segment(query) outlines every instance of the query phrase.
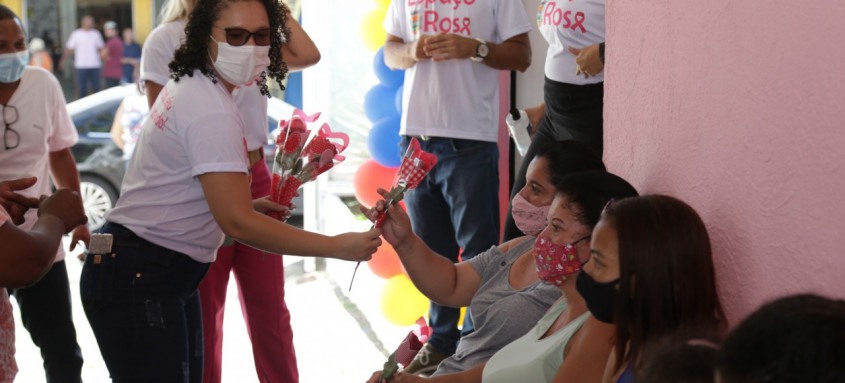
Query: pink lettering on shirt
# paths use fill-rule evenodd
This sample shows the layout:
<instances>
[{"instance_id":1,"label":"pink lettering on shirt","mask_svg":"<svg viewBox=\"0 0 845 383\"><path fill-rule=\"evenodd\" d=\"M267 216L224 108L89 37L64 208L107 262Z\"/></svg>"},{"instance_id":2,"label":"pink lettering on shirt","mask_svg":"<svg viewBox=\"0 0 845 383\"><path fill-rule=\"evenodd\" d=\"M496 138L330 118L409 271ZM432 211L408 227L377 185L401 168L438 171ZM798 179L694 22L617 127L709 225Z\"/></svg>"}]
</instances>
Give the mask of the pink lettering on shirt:
<instances>
[{"instance_id":1,"label":"pink lettering on shirt","mask_svg":"<svg viewBox=\"0 0 845 383\"><path fill-rule=\"evenodd\" d=\"M471 6L475 4L477 0L406 0L409 8L420 6L425 10L421 12L417 10L412 11L410 16L412 29L412 33L416 36L419 31L429 34L446 33L452 33L472 36L471 19L468 17L450 17L452 12L447 16L440 13L433 7L438 3L445 5L451 5L452 11L456 11L462 6Z\"/></svg>"},{"instance_id":2,"label":"pink lettering on shirt","mask_svg":"<svg viewBox=\"0 0 845 383\"><path fill-rule=\"evenodd\" d=\"M585 20L586 16L585 13L580 11L564 10L559 7L556 1L544 2L539 6L537 20L539 26L552 26L559 27L563 29L570 29L573 31L580 30L581 33L586 33ZM573 0L568 1L573 3Z\"/></svg>"},{"instance_id":3,"label":"pink lettering on shirt","mask_svg":"<svg viewBox=\"0 0 845 383\"><path fill-rule=\"evenodd\" d=\"M163 98L163 100L164 106L166 111L170 111L172 108L173 103L173 99L168 90L166 88L162 90L161 94Z\"/></svg>"},{"instance_id":4,"label":"pink lettering on shirt","mask_svg":"<svg viewBox=\"0 0 845 383\"><path fill-rule=\"evenodd\" d=\"M446 17L441 17L441 15L435 11L428 10L423 13L423 20L422 31L430 34L445 33L463 34L467 36L471 36L471 19L468 17L458 17L454 18Z\"/></svg>"},{"instance_id":5,"label":"pink lettering on shirt","mask_svg":"<svg viewBox=\"0 0 845 383\"><path fill-rule=\"evenodd\" d=\"M161 130L163 129L169 119L168 117L164 117L158 109L153 109L151 112L151 117L156 127Z\"/></svg>"}]
</instances>

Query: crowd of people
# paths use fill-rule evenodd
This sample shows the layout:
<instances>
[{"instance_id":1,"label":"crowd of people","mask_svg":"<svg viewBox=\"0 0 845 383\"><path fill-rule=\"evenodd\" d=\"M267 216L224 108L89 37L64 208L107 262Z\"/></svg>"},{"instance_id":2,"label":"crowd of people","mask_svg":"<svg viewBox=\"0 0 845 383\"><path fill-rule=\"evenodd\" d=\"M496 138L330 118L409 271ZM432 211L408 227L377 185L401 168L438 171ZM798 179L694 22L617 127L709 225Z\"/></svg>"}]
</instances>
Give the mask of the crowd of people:
<instances>
[{"instance_id":1,"label":"crowd of people","mask_svg":"<svg viewBox=\"0 0 845 383\"><path fill-rule=\"evenodd\" d=\"M438 156L438 164L421 185L405 195L407 210L383 201L361 212L372 221L387 214L381 228L330 236L298 229L283 222L293 208L269 200L270 178L261 147L266 139L268 80L282 86L287 73L317 64L321 53L284 4L275 0L167 0L160 24L140 48L127 27L120 38L116 22L104 23L105 42L88 15L71 35L59 66L73 52L81 96L99 90L101 76L108 86L137 81L145 94L121 105L115 124L134 127L130 130L113 130L114 140L130 153L119 200L98 232L89 232L79 193L79 177L70 148L78 138L41 42L29 39L19 17L0 4L0 94L4 142L0 159L0 383L12 382L15 376L14 331L9 295L17 300L24 326L42 353L47 381L81 381L82 358L70 312L70 294L60 237L71 234L71 250L81 243L86 248L80 286L83 307L113 381L219 382L221 378L223 309L229 277L235 275L253 348L257 375L262 382L299 382L280 254L291 254L366 262L384 241L393 246L414 285L432 302L428 318L434 333L412 361L390 377L374 371L369 382L754 382L845 382L845 301L809 294L781 297L765 304L739 324L729 324L720 301L709 233L696 209L675 196L640 194L629 182L608 170L602 160L603 135L604 1L541 1L536 24L549 45L545 66L544 104L530 109L532 142L513 187L505 233L498 232L498 70L525 70L532 62L528 33L533 27L521 1L499 0L448 3L392 1L384 21L386 65L405 70L400 146L418 138L422 149ZM459 329L459 307L468 307L468 314Z\"/></svg>"},{"instance_id":2,"label":"crowd of people","mask_svg":"<svg viewBox=\"0 0 845 383\"><path fill-rule=\"evenodd\" d=\"M135 41L133 28L126 26L120 31L118 24L114 21L107 21L102 24L102 32L96 28L94 18L88 14L81 18L80 27L71 33L56 64L51 53L53 47L48 47L44 39L35 36L29 41L30 65L42 67L48 71L61 75L71 55L73 59L74 76L76 80L76 97L81 98L103 89L125 84L132 84L137 82L139 75L141 52L141 45Z\"/></svg>"}]
</instances>

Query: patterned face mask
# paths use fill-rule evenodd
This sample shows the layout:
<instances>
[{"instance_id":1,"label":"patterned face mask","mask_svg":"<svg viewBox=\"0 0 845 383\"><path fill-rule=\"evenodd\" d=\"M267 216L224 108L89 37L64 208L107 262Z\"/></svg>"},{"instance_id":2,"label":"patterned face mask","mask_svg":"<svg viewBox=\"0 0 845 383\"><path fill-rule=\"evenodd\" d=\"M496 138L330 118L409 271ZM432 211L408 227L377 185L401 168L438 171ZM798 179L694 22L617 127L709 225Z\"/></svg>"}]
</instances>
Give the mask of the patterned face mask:
<instances>
[{"instance_id":1,"label":"patterned face mask","mask_svg":"<svg viewBox=\"0 0 845 383\"><path fill-rule=\"evenodd\" d=\"M577 251L576 247L577 243L590 237L586 236L572 243L560 245L554 244L550 239L543 237L539 237L535 242L533 249L535 256L536 269L540 280L547 284L556 286L560 286L567 280L569 276L581 270L581 263L577 255Z\"/></svg>"},{"instance_id":2,"label":"patterned face mask","mask_svg":"<svg viewBox=\"0 0 845 383\"><path fill-rule=\"evenodd\" d=\"M515 224L520 231L527 235L534 236L538 234L545 228L547 215L550 209L550 205L538 207L533 205L526 199L517 193L512 201L511 212Z\"/></svg>"}]
</instances>

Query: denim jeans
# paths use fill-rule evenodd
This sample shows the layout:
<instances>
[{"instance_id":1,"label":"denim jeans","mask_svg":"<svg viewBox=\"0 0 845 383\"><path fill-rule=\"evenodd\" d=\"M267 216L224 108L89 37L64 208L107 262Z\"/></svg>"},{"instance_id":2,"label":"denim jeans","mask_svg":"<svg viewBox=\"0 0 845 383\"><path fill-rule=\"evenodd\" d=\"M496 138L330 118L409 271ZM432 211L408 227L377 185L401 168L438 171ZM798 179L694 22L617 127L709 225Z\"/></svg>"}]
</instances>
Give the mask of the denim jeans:
<instances>
[{"instance_id":1,"label":"denim jeans","mask_svg":"<svg viewBox=\"0 0 845 383\"><path fill-rule=\"evenodd\" d=\"M202 382L203 340L200 302L197 287L208 268L208 264L198 262L183 254L156 245L142 239L121 225L108 223L98 232L114 234L113 253L99 256L90 254L85 259L80 281L80 287L83 306L96 338L103 358L114 382Z\"/></svg>"},{"instance_id":2,"label":"denim jeans","mask_svg":"<svg viewBox=\"0 0 845 383\"><path fill-rule=\"evenodd\" d=\"M91 94L96 93L100 90L100 68L87 68L85 69L76 69L77 77L77 81L79 93L79 97L81 98ZM90 83L90 90L89 86Z\"/></svg>"},{"instance_id":3,"label":"denim jeans","mask_svg":"<svg viewBox=\"0 0 845 383\"><path fill-rule=\"evenodd\" d=\"M497 244L499 235L498 172L498 148L496 143L471 140L432 137L426 140L419 140L422 149L437 156L438 163L418 187L406 193L405 200L414 232L435 252L455 262L462 248L461 259L467 260ZM457 330L460 309L441 306L432 302L430 309L430 323L433 333L429 341L437 350L447 355L453 354L462 332L466 335L473 330L470 315L466 315L462 331ZM403 154L410 141L410 137L403 137L401 144Z\"/></svg>"},{"instance_id":4,"label":"denim jeans","mask_svg":"<svg viewBox=\"0 0 845 383\"><path fill-rule=\"evenodd\" d=\"M81 351L76 339L76 332L72 317L71 297L65 260L55 263L44 277L34 285L25 288L9 289L9 294L14 296L20 309L22 323L29 333L33 342L41 351L47 382L81 382L81 373L83 362Z\"/></svg>"}]
</instances>

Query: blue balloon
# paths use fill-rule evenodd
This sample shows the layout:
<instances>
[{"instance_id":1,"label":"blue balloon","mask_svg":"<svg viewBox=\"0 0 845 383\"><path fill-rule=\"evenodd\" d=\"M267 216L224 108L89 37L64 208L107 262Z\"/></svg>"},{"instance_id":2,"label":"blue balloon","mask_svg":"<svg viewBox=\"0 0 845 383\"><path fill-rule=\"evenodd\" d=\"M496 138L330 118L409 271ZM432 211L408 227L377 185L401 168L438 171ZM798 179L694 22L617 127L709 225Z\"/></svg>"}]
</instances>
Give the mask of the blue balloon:
<instances>
[{"instance_id":1,"label":"blue balloon","mask_svg":"<svg viewBox=\"0 0 845 383\"><path fill-rule=\"evenodd\" d=\"M377 51L377 52L374 58L373 67L375 74L381 83L395 89L404 83L404 70L392 70L385 64L384 55L384 46Z\"/></svg>"},{"instance_id":2,"label":"blue balloon","mask_svg":"<svg viewBox=\"0 0 845 383\"><path fill-rule=\"evenodd\" d=\"M397 112L401 117L401 115L403 111L403 98L404 84L397 89L394 102L395 102L395 107Z\"/></svg>"},{"instance_id":3,"label":"blue balloon","mask_svg":"<svg viewBox=\"0 0 845 383\"><path fill-rule=\"evenodd\" d=\"M373 159L379 164L385 167L394 168L401 165L400 142L401 138L399 134L401 119L398 117L391 117L380 120L374 124L369 133L368 140L368 147Z\"/></svg>"},{"instance_id":4,"label":"blue balloon","mask_svg":"<svg viewBox=\"0 0 845 383\"><path fill-rule=\"evenodd\" d=\"M369 90L365 96L364 105L364 110L365 114L370 121L374 123L386 118L399 116L395 107L395 89L386 86L382 84L378 84Z\"/></svg>"}]
</instances>

